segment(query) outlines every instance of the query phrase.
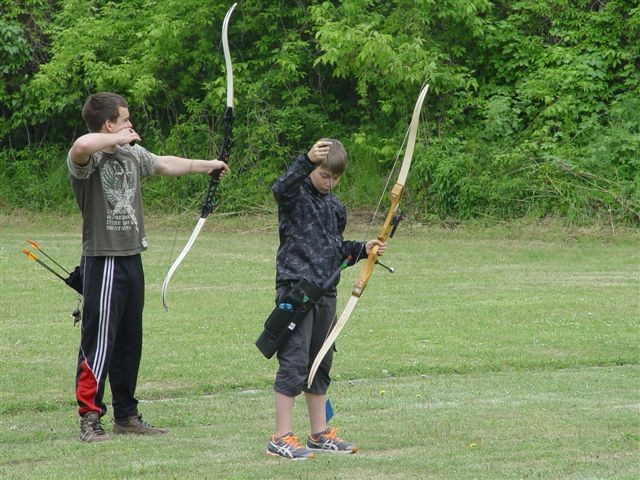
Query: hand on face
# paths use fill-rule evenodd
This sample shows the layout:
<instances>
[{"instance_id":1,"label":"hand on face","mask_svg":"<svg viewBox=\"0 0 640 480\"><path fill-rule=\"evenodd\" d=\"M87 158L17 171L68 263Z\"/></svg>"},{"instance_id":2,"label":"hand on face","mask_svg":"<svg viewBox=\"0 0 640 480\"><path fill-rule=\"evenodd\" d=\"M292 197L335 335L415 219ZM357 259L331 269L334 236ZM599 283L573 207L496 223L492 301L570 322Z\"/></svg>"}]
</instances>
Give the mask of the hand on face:
<instances>
[{"instance_id":1,"label":"hand on face","mask_svg":"<svg viewBox=\"0 0 640 480\"><path fill-rule=\"evenodd\" d=\"M133 143L141 141L140 136L133 130L129 115L128 109L124 107L120 107L118 117L115 122L108 120L106 122L106 131L113 134L117 135L116 143L120 145L128 144L133 145Z\"/></svg>"},{"instance_id":2,"label":"hand on face","mask_svg":"<svg viewBox=\"0 0 640 480\"><path fill-rule=\"evenodd\" d=\"M121 133L124 137L124 141L120 142L120 141L117 143L122 144L127 144L127 143L132 146L137 142L141 141L141 139L139 135L131 128L124 128L117 133Z\"/></svg>"}]
</instances>

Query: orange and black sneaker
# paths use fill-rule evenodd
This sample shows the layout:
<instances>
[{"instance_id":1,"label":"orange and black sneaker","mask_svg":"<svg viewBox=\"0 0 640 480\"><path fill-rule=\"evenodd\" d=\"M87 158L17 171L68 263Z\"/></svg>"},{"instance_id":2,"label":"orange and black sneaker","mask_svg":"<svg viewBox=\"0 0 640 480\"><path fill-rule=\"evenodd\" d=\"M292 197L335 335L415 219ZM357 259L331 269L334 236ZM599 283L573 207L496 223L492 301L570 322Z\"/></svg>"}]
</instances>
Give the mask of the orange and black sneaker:
<instances>
[{"instance_id":1,"label":"orange and black sneaker","mask_svg":"<svg viewBox=\"0 0 640 480\"><path fill-rule=\"evenodd\" d=\"M352 454L357 452L359 449L352 444L342 439L337 436L337 428L328 428L323 432L310 435L307 440L307 447L312 450L316 450L337 453L345 453Z\"/></svg>"},{"instance_id":2,"label":"orange and black sneaker","mask_svg":"<svg viewBox=\"0 0 640 480\"><path fill-rule=\"evenodd\" d=\"M314 458L314 454L306 447L298 443L297 438L290 432L278 438L273 435L268 443L267 454L293 460L303 460L311 458Z\"/></svg>"}]
</instances>

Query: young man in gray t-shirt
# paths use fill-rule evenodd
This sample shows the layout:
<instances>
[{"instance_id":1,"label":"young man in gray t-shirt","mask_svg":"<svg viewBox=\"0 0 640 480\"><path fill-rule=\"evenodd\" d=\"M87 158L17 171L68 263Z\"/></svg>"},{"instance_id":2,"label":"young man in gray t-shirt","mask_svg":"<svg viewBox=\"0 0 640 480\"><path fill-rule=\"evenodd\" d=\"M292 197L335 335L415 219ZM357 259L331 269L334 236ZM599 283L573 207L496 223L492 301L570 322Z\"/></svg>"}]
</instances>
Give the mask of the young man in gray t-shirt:
<instances>
[{"instance_id":1,"label":"young man in gray t-shirt","mask_svg":"<svg viewBox=\"0 0 640 480\"><path fill-rule=\"evenodd\" d=\"M210 174L218 169L223 176L228 170L227 164L219 160L194 160L172 156L157 156L134 142L142 140L132 127L127 102L123 97L112 93L96 93L87 99L82 114L89 132L76 140L69 151L67 161L72 188L83 217L83 240L82 253L84 302L81 339L77 365L76 394L80 418L80 440L88 442L104 441L111 437L103 431L100 418L108 411L103 400L105 381L108 375L111 389L114 414L114 433L148 434L155 435L168 432L143 421L138 411L135 393L142 343L142 315L144 303L144 276L140 253L147 248L144 226L140 182L141 177L155 175L177 176L192 173Z\"/></svg>"}]
</instances>

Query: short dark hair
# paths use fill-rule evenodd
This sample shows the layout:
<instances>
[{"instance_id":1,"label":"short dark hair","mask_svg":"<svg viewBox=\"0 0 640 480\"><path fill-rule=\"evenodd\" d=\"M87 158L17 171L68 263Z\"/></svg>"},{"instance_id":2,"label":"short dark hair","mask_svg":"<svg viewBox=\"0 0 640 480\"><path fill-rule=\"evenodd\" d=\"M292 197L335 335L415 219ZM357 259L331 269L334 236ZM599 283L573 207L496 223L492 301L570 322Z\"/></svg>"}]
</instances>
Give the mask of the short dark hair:
<instances>
[{"instance_id":1,"label":"short dark hair","mask_svg":"<svg viewBox=\"0 0 640 480\"><path fill-rule=\"evenodd\" d=\"M117 121L119 114L119 108L128 108L128 103L123 97L117 94L105 92L89 95L84 105L82 112L82 116L90 133L99 132L106 121L109 120L113 122Z\"/></svg>"},{"instance_id":2,"label":"short dark hair","mask_svg":"<svg viewBox=\"0 0 640 480\"><path fill-rule=\"evenodd\" d=\"M346 169L348 158L346 150L343 145L339 140L328 138L322 138L319 142L325 142L332 143L327 156L318 166L326 170L335 175L342 175Z\"/></svg>"}]
</instances>

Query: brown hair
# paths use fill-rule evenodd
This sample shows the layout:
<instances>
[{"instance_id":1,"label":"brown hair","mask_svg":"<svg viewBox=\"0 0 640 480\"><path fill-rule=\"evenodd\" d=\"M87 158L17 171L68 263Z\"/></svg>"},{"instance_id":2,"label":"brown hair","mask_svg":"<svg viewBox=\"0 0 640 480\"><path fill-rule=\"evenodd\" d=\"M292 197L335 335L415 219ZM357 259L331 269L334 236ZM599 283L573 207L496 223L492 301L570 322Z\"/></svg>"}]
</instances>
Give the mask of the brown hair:
<instances>
[{"instance_id":1,"label":"brown hair","mask_svg":"<svg viewBox=\"0 0 640 480\"><path fill-rule=\"evenodd\" d=\"M117 94L107 92L103 92L90 95L84 105L82 112L82 116L90 133L99 132L106 121L109 120L113 122L117 121L120 107L128 108L128 103L123 97Z\"/></svg>"},{"instance_id":2,"label":"brown hair","mask_svg":"<svg viewBox=\"0 0 640 480\"><path fill-rule=\"evenodd\" d=\"M346 169L348 158L347 152L342 143L338 140L330 138L323 138L318 141L331 143L331 146L327 156L318 166L326 170L335 175L342 175Z\"/></svg>"}]
</instances>

